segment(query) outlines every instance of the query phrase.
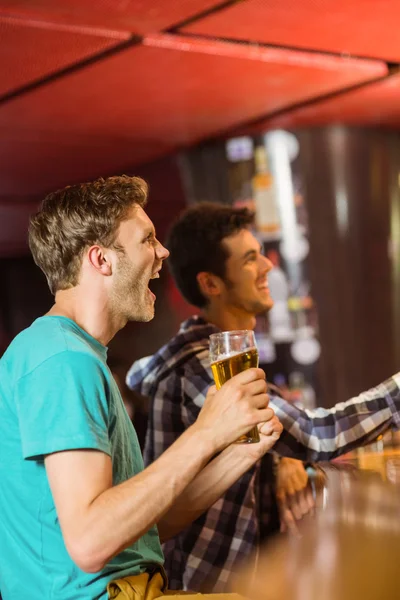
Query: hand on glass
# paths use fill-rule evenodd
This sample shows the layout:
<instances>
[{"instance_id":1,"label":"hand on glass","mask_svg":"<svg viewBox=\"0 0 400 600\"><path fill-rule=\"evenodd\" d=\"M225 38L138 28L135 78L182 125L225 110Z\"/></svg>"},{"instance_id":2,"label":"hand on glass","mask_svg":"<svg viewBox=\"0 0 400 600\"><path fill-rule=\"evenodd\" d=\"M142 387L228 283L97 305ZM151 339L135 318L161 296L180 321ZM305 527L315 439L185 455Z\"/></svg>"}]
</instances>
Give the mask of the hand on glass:
<instances>
[{"instance_id":1,"label":"hand on glass","mask_svg":"<svg viewBox=\"0 0 400 600\"><path fill-rule=\"evenodd\" d=\"M241 452L252 458L254 462L262 458L265 454L271 450L279 438L283 430L283 426L271 408L271 413L270 417L267 421L258 424L258 429L260 437L260 442L256 444L247 444L243 445Z\"/></svg>"},{"instance_id":2,"label":"hand on glass","mask_svg":"<svg viewBox=\"0 0 400 600\"><path fill-rule=\"evenodd\" d=\"M256 425L270 422L274 416L274 411L268 407L269 398L266 384L264 370L257 368L249 368L230 379L217 391L214 385L209 390L202 409L195 424L196 428L201 430L213 440L216 452L234 442ZM269 431L271 425L265 425ZM279 429L278 424L274 427Z\"/></svg>"}]
</instances>

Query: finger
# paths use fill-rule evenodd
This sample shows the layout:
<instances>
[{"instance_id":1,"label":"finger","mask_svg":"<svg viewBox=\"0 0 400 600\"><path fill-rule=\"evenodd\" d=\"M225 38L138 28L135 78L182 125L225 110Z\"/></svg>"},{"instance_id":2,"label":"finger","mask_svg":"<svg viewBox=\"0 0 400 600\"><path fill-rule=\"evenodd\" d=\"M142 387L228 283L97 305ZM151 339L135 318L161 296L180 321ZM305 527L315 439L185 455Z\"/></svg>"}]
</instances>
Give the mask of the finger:
<instances>
[{"instance_id":1,"label":"finger","mask_svg":"<svg viewBox=\"0 0 400 600\"><path fill-rule=\"evenodd\" d=\"M277 416L276 415L272 418L273 430L273 434L278 435L278 437L282 434L284 427L283 429L283 425Z\"/></svg>"},{"instance_id":2,"label":"finger","mask_svg":"<svg viewBox=\"0 0 400 600\"><path fill-rule=\"evenodd\" d=\"M267 409L273 413L268 420L270 420L274 413L273 409L268 408L269 404L269 395L265 393L259 393L261 394L246 395L244 399L252 408L260 410L265 410Z\"/></svg>"},{"instance_id":3,"label":"finger","mask_svg":"<svg viewBox=\"0 0 400 600\"><path fill-rule=\"evenodd\" d=\"M305 490L304 490L300 492L297 492L296 497L297 495L297 503L300 510L303 516L308 513L309 508L308 506L308 502L306 497Z\"/></svg>"},{"instance_id":4,"label":"finger","mask_svg":"<svg viewBox=\"0 0 400 600\"><path fill-rule=\"evenodd\" d=\"M296 507L295 512L296 514L301 513L301 518L310 512L310 505L307 496L306 490L297 493L293 499L291 497L289 500L289 505L294 507ZM290 504L291 500L293 500L294 504Z\"/></svg>"},{"instance_id":5,"label":"finger","mask_svg":"<svg viewBox=\"0 0 400 600\"><path fill-rule=\"evenodd\" d=\"M312 490L310 486L308 486L306 490L306 496L308 507L308 512L313 515L314 515L315 511L315 501L313 495Z\"/></svg>"},{"instance_id":6,"label":"finger","mask_svg":"<svg viewBox=\"0 0 400 600\"><path fill-rule=\"evenodd\" d=\"M303 515L302 509L297 497L297 493L293 495L288 497L288 504L293 515L296 520L301 520L301 519Z\"/></svg>"},{"instance_id":7,"label":"finger","mask_svg":"<svg viewBox=\"0 0 400 600\"><path fill-rule=\"evenodd\" d=\"M283 427L278 418L274 413L271 419L265 422L258 423L258 428L260 433L265 436L269 436L275 432L281 433ZM267 411L269 410L271 409L267 409Z\"/></svg>"},{"instance_id":8,"label":"finger","mask_svg":"<svg viewBox=\"0 0 400 600\"><path fill-rule=\"evenodd\" d=\"M285 482L280 484L279 487L282 491L281 493L284 492L286 496L291 498L295 495L296 491L293 485L292 480L288 479L289 480L285 480Z\"/></svg>"},{"instance_id":9,"label":"finger","mask_svg":"<svg viewBox=\"0 0 400 600\"><path fill-rule=\"evenodd\" d=\"M295 519L290 508L285 504L280 505L280 510L281 528L284 530L288 530L288 532L294 535L298 536L298 530Z\"/></svg>"},{"instance_id":10,"label":"finger","mask_svg":"<svg viewBox=\"0 0 400 600\"><path fill-rule=\"evenodd\" d=\"M264 393L253 396L253 397L250 398L250 402L253 407L259 410L268 410L268 413L270 416L267 420L271 419L275 413L274 413L273 409L269 408L269 395ZM271 413L270 411L272 411L272 415Z\"/></svg>"},{"instance_id":11,"label":"finger","mask_svg":"<svg viewBox=\"0 0 400 600\"><path fill-rule=\"evenodd\" d=\"M254 414L254 425L257 425L263 423L267 424L269 422L274 418L275 414L273 410L269 408L264 408L260 407ZM265 434L270 435L271 431Z\"/></svg>"},{"instance_id":12,"label":"finger","mask_svg":"<svg viewBox=\"0 0 400 600\"><path fill-rule=\"evenodd\" d=\"M259 368L251 368L245 370L231 378L227 383L228 384L231 382L237 382L243 384L249 383L256 380L261 379L265 380L266 378L265 372Z\"/></svg>"},{"instance_id":13,"label":"finger","mask_svg":"<svg viewBox=\"0 0 400 600\"><path fill-rule=\"evenodd\" d=\"M284 488L277 488L276 491L276 497L279 504L287 504L287 497L286 492Z\"/></svg>"},{"instance_id":14,"label":"finger","mask_svg":"<svg viewBox=\"0 0 400 600\"><path fill-rule=\"evenodd\" d=\"M275 432L277 428L275 424L273 419L269 420L270 421L259 423L257 425L259 432L262 437L268 437L272 436Z\"/></svg>"},{"instance_id":15,"label":"finger","mask_svg":"<svg viewBox=\"0 0 400 600\"><path fill-rule=\"evenodd\" d=\"M257 379L257 380L249 382L245 384L242 384L243 390L246 394L251 395L265 394L268 395L267 392L267 387L266 380L262 379Z\"/></svg>"},{"instance_id":16,"label":"finger","mask_svg":"<svg viewBox=\"0 0 400 600\"><path fill-rule=\"evenodd\" d=\"M266 424L266 428L262 434L264 438L266 437L270 439L271 444L270 448L277 442L281 435L283 430L283 427L278 418L275 416Z\"/></svg>"},{"instance_id":17,"label":"finger","mask_svg":"<svg viewBox=\"0 0 400 600\"><path fill-rule=\"evenodd\" d=\"M312 496L309 489L305 489L301 494L302 495L301 504L303 512L303 515L314 514L314 505L312 500ZM310 499L310 494L311 496L311 502Z\"/></svg>"}]
</instances>

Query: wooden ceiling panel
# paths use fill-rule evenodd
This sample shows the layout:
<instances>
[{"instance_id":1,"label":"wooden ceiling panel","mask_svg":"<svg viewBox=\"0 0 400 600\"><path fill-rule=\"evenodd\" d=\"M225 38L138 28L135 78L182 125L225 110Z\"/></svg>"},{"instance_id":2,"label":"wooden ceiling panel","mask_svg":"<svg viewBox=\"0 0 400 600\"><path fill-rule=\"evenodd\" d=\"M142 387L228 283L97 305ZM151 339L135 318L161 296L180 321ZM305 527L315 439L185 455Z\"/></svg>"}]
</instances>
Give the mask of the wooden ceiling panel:
<instances>
[{"instance_id":1,"label":"wooden ceiling panel","mask_svg":"<svg viewBox=\"0 0 400 600\"><path fill-rule=\"evenodd\" d=\"M394 129L400 128L400 74L395 74L380 82L323 101L312 103L307 106L298 108L270 119L266 119L251 126L245 127L240 130L243 134L254 134L269 129L281 128L290 129L336 124L356 126L373 126Z\"/></svg>"},{"instance_id":2,"label":"wooden ceiling panel","mask_svg":"<svg viewBox=\"0 0 400 600\"><path fill-rule=\"evenodd\" d=\"M216 12L185 27L182 31L199 35L250 41L295 48L385 59L391 62L400 61L400 39L397 28L400 17L400 3L396 0L309 0L247 0L233 4L222 11Z\"/></svg>"},{"instance_id":3,"label":"wooden ceiling panel","mask_svg":"<svg viewBox=\"0 0 400 600\"><path fill-rule=\"evenodd\" d=\"M223 132L232 127L303 101L385 75L387 66L379 61L351 60L276 49L253 48L236 44L228 44L167 35L156 35L145 38L143 45L134 46L4 104L0 111L0 177L3 187L2 193L20 194L40 192L65 183L118 171Z\"/></svg>"},{"instance_id":4,"label":"wooden ceiling panel","mask_svg":"<svg viewBox=\"0 0 400 600\"><path fill-rule=\"evenodd\" d=\"M59 23L98 27L127 31L142 35L155 32L169 28L222 3L216 0L95 0L0 0L0 10L22 18L32 18Z\"/></svg>"},{"instance_id":5,"label":"wooden ceiling panel","mask_svg":"<svg viewBox=\"0 0 400 600\"><path fill-rule=\"evenodd\" d=\"M0 63L1 67L0 88L0 97L33 82L39 80L96 55L117 45L130 36L116 32L102 32L87 29L58 26L50 26L46 24L0 16Z\"/></svg>"}]
</instances>

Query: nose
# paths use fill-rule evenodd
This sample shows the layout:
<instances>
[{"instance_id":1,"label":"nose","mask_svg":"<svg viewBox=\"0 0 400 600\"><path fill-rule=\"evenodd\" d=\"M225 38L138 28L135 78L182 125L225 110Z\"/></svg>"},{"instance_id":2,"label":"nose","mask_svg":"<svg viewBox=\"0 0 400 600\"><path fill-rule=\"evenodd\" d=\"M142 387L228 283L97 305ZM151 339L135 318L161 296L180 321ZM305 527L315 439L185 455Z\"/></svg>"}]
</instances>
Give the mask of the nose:
<instances>
[{"instance_id":1,"label":"nose","mask_svg":"<svg viewBox=\"0 0 400 600\"><path fill-rule=\"evenodd\" d=\"M157 258L162 261L168 258L169 254L170 254L167 248L165 247L157 240L156 253Z\"/></svg>"},{"instance_id":2,"label":"nose","mask_svg":"<svg viewBox=\"0 0 400 600\"><path fill-rule=\"evenodd\" d=\"M274 266L272 262L265 256L264 255L260 255L261 261L261 269L266 273L270 272L273 268Z\"/></svg>"}]
</instances>

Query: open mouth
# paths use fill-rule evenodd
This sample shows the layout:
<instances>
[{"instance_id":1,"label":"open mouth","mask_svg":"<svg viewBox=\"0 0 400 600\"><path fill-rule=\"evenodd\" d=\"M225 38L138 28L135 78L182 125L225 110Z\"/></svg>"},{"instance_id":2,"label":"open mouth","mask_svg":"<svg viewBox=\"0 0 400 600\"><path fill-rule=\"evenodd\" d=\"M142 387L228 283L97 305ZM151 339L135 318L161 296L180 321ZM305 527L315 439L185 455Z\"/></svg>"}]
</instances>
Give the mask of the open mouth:
<instances>
[{"instance_id":1,"label":"open mouth","mask_svg":"<svg viewBox=\"0 0 400 600\"><path fill-rule=\"evenodd\" d=\"M270 293L269 288L265 286L261 287L258 287L258 291L265 295L268 295L269 297Z\"/></svg>"},{"instance_id":2,"label":"open mouth","mask_svg":"<svg viewBox=\"0 0 400 600\"><path fill-rule=\"evenodd\" d=\"M151 280L157 279L160 277L159 272L160 269L159 269L153 273L149 280L149 285ZM148 284L148 292L153 301L156 299L156 295L153 293Z\"/></svg>"},{"instance_id":3,"label":"open mouth","mask_svg":"<svg viewBox=\"0 0 400 600\"><path fill-rule=\"evenodd\" d=\"M269 287L267 282L263 279L258 283L257 288L258 289L262 291L266 291L269 292Z\"/></svg>"}]
</instances>

